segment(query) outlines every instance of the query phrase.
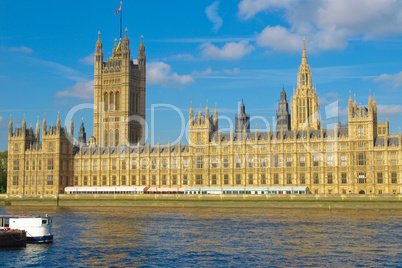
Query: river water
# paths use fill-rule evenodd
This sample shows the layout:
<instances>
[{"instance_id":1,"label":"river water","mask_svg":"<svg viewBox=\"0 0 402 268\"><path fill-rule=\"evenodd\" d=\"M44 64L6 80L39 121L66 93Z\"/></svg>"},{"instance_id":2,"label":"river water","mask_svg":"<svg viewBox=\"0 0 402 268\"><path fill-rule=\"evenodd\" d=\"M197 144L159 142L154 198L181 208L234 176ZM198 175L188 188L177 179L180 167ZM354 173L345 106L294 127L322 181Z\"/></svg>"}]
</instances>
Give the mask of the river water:
<instances>
[{"instance_id":1,"label":"river water","mask_svg":"<svg viewBox=\"0 0 402 268\"><path fill-rule=\"evenodd\" d=\"M0 250L0 267L23 267L112 266L134 267L143 266L186 267L197 266L220 267L225 266L237 267L241 266L270 267L342 267L349 266L376 267L381 266L398 267L402 266L402 210L344 210L310 209L226 208L180 208L128 207L0 207L0 214L26 213L35 214L49 214L53 219L54 243L46 245L28 244L25 248Z\"/></svg>"}]
</instances>

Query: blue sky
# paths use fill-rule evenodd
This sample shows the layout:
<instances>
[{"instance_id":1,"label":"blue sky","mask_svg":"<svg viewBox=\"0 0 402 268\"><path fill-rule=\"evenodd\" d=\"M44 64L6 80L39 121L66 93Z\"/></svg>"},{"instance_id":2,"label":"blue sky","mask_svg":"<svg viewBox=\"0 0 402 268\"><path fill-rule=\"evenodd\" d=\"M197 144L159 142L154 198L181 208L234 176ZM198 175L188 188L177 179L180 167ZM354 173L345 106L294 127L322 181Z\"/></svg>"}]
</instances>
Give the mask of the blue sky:
<instances>
[{"instance_id":1,"label":"blue sky","mask_svg":"<svg viewBox=\"0 0 402 268\"><path fill-rule=\"evenodd\" d=\"M144 36L147 58L147 123L151 123L151 106L157 104L167 104L175 106L183 112L186 119L191 101L196 112L201 104L203 111L208 100L211 112L217 104L219 114L234 118L239 102L243 99L248 113L252 116L261 116L272 122L283 85L289 101L296 82L298 68L301 62L302 40L306 36L307 54L321 107L338 100L342 123L346 123L345 110L350 91L356 95L358 104L366 105L370 89L375 94L379 110L379 117L382 122L389 118L391 132L397 134L402 124L401 90L402 86L402 2L390 0L376 1L367 0L305 1L278 0L164 1L131 1L123 1L123 28L127 28L133 57L136 58L141 35ZM121 1L17 1L1 0L0 5L0 87L2 94L0 101L0 151L7 149L8 122L11 114L15 126L21 126L22 118L26 116L28 126L35 126L38 116L41 124L45 113L48 125L55 124L59 112L63 124L68 112L79 104L93 104L93 53L98 31L101 32L105 58L112 52L115 38L119 38L119 16L113 14ZM180 134L180 116L169 107L160 107L155 110L155 142L159 137L162 144L175 139ZM92 109L86 108L74 115L76 134L83 116L88 136L92 136L93 122ZM251 129L261 128L262 120L254 120L251 124ZM222 120L222 128L228 125Z\"/></svg>"}]
</instances>

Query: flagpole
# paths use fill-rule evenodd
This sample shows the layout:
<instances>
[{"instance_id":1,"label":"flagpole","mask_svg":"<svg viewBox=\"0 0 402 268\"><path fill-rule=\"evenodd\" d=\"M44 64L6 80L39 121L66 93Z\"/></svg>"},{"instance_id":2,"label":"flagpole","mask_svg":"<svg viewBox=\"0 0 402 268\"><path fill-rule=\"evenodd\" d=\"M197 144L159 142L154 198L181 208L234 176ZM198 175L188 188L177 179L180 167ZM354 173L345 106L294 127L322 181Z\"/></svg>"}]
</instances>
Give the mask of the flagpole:
<instances>
[{"instance_id":1,"label":"flagpole","mask_svg":"<svg viewBox=\"0 0 402 268\"><path fill-rule=\"evenodd\" d=\"M122 8L120 11L120 40L122 37ZM121 5L119 6L122 6L122 2L120 3Z\"/></svg>"}]
</instances>

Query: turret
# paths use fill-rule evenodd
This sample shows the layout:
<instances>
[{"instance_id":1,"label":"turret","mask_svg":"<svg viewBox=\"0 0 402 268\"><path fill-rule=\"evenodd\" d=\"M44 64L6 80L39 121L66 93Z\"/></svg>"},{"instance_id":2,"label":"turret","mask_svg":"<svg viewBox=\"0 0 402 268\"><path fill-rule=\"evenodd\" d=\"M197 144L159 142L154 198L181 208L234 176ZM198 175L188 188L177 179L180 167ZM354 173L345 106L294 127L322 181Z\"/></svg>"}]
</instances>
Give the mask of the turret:
<instances>
[{"instance_id":1,"label":"turret","mask_svg":"<svg viewBox=\"0 0 402 268\"><path fill-rule=\"evenodd\" d=\"M44 117L42 125L42 135L45 136L47 131L47 126L46 117L44 114Z\"/></svg>"},{"instance_id":2,"label":"turret","mask_svg":"<svg viewBox=\"0 0 402 268\"><path fill-rule=\"evenodd\" d=\"M39 117L37 118L36 131L36 139L39 144L40 141L40 128Z\"/></svg>"},{"instance_id":3,"label":"turret","mask_svg":"<svg viewBox=\"0 0 402 268\"><path fill-rule=\"evenodd\" d=\"M250 119L249 115L245 113L245 106L242 99L239 112L240 113L235 116L235 132L237 133L250 132Z\"/></svg>"},{"instance_id":4,"label":"turret","mask_svg":"<svg viewBox=\"0 0 402 268\"><path fill-rule=\"evenodd\" d=\"M13 122L11 117L10 115L9 128L9 136L11 137L13 134Z\"/></svg>"},{"instance_id":5,"label":"turret","mask_svg":"<svg viewBox=\"0 0 402 268\"><path fill-rule=\"evenodd\" d=\"M129 39L127 35L127 29L125 29L125 36L123 40L122 51L122 63L127 67L129 66L130 62L130 50L129 43L130 45Z\"/></svg>"},{"instance_id":6,"label":"turret","mask_svg":"<svg viewBox=\"0 0 402 268\"><path fill-rule=\"evenodd\" d=\"M23 119L22 126L22 135L25 136L26 134L26 130L27 128L25 114Z\"/></svg>"},{"instance_id":7,"label":"turret","mask_svg":"<svg viewBox=\"0 0 402 268\"><path fill-rule=\"evenodd\" d=\"M205 114L205 119L208 120L209 118L209 109L208 102L206 103Z\"/></svg>"},{"instance_id":8,"label":"turret","mask_svg":"<svg viewBox=\"0 0 402 268\"><path fill-rule=\"evenodd\" d=\"M74 127L73 118L71 118L70 125L70 134L73 138L74 132Z\"/></svg>"},{"instance_id":9,"label":"turret","mask_svg":"<svg viewBox=\"0 0 402 268\"><path fill-rule=\"evenodd\" d=\"M284 87L281 93L281 98L278 105L277 122L276 121L277 124L276 129L284 128L285 131L287 131L291 129L290 124L290 116L288 108L288 104L286 98L286 93L284 89Z\"/></svg>"},{"instance_id":10,"label":"turret","mask_svg":"<svg viewBox=\"0 0 402 268\"><path fill-rule=\"evenodd\" d=\"M214 116L214 125L217 130L218 127L218 114L217 105L215 105Z\"/></svg>"},{"instance_id":11,"label":"turret","mask_svg":"<svg viewBox=\"0 0 402 268\"><path fill-rule=\"evenodd\" d=\"M102 69L103 57L102 43L100 37L100 32L98 32L98 39L96 43L96 47L94 55L95 59L94 63L95 73L96 75L98 70L98 72Z\"/></svg>"},{"instance_id":12,"label":"turret","mask_svg":"<svg viewBox=\"0 0 402 268\"><path fill-rule=\"evenodd\" d=\"M141 36L141 43L139 47L138 59L138 63L139 69L145 71L146 65L146 60L145 47L143 41L143 36Z\"/></svg>"},{"instance_id":13,"label":"turret","mask_svg":"<svg viewBox=\"0 0 402 268\"><path fill-rule=\"evenodd\" d=\"M193 121L193 116L194 118L192 104L191 102L190 106L189 115L189 120L191 124Z\"/></svg>"},{"instance_id":14,"label":"turret","mask_svg":"<svg viewBox=\"0 0 402 268\"><path fill-rule=\"evenodd\" d=\"M86 134L83 120L82 122L78 136L78 141L80 146L86 145Z\"/></svg>"},{"instance_id":15,"label":"turret","mask_svg":"<svg viewBox=\"0 0 402 268\"><path fill-rule=\"evenodd\" d=\"M60 117L58 113L58 115L56 125L56 133L59 134L60 134L61 126Z\"/></svg>"}]
</instances>

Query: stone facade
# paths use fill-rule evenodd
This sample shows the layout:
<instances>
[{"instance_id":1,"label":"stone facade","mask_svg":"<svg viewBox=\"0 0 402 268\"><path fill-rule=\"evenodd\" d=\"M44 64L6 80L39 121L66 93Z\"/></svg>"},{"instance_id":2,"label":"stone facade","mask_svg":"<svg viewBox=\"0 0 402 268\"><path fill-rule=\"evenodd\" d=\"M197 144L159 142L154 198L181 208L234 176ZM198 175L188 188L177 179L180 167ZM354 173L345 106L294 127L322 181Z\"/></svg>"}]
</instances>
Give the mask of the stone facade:
<instances>
[{"instance_id":1,"label":"stone facade","mask_svg":"<svg viewBox=\"0 0 402 268\"><path fill-rule=\"evenodd\" d=\"M32 128L27 129L25 119L21 128L14 128L11 119L9 129L8 193L13 196L44 196L62 194L66 186L100 187L105 186L144 186L152 188L179 188L203 186L307 186L311 193L324 194L395 194L401 192L402 156L402 135L389 135L389 123L379 123L377 119L377 103L370 93L366 107L358 106L349 95L347 125L335 124L333 129L324 129L320 123L319 110L319 100L316 94L307 60L305 45L298 77L298 86L293 96L291 106L291 119L287 114L286 93L278 115L288 117L277 131L258 132L249 130L249 118L242 103L236 122L236 130L229 133L221 133L218 129L218 108L210 114L208 104L203 114L201 108L195 116L191 106L189 113L189 144L159 145L143 144L141 139L145 133L139 122L127 123L128 118L133 115L145 119L145 48L141 39L137 65L131 60L127 33L125 39L115 46L112 57L103 63L102 43L97 39L95 55L95 91L94 136L86 143L85 127L82 123L77 146L72 144L74 129L72 121L69 130L60 126L59 117L56 126L48 128L45 118L42 125L42 139L38 121L35 134ZM113 92L113 101L109 98ZM117 102L117 92L120 96Z\"/></svg>"}]
</instances>

